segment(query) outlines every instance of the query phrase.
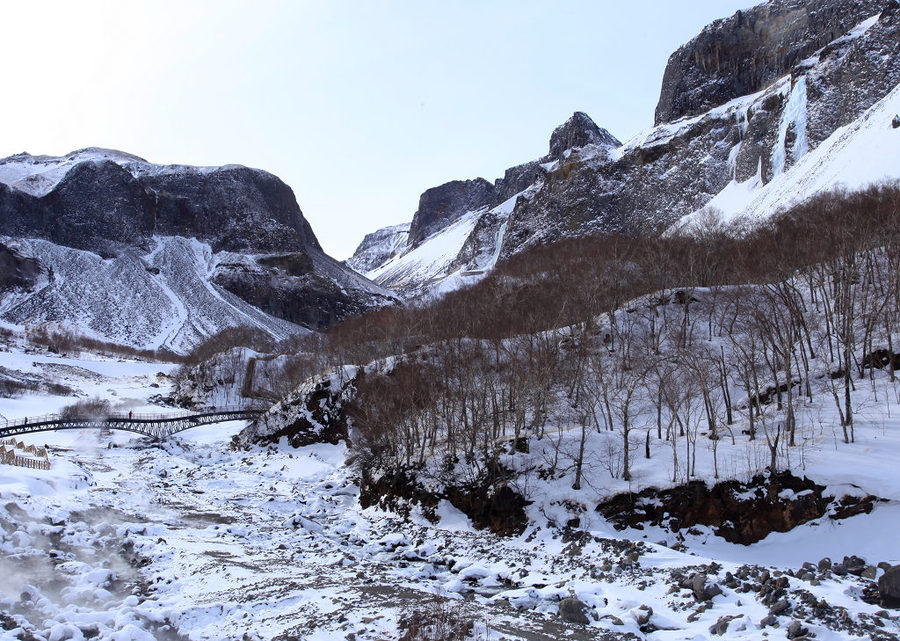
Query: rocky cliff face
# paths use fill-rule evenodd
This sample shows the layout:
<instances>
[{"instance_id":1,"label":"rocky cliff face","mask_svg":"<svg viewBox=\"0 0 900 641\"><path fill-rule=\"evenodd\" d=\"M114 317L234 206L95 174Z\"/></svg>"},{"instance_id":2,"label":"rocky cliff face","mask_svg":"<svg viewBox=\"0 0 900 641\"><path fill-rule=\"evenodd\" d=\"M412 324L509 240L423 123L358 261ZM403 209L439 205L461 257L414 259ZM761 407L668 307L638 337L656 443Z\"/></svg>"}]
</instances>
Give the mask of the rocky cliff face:
<instances>
[{"instance_id":1,"label":"rocky cliff face","mask_svg":"<svg viewBox=\"0 0 900 641\"><path fill-rule=\"evenodd\" d=\"M401 250L406 247L409 235L410 223L402 224L381 229L366 235L351 258L346 261L351 268L361 274L371 271L384 263Z\"/></svg>"},{"instance_id":2,"label":"rocky cliff face","mask_svg":"<svg viewBox=\"0 0 900 641\"><path fill-rule=\"evenodd\" d=\"M122 152L88 148L61 157L18 155L0 160L0 236L16 239L41 239L48 242L26 242L20 246L29 253L23 257L7 251L4 259L16 262L14 275L7 279L18 288L15 296L0 300L0 316L11 322L64 322L77 318L77 326L107 338L144 346L162 343L177 350L190 349L190 342L218 329L246 322L283 336L287 330L280 324L253 318L255 313L233 303L232 294L271 316L314 329L393 301L393 296L323 253L290 188L276 177L264 171L233 165L218 167L160 166ZM141 297L131 302L150 316L166 313L187 323L180 329L168 327L168 318L134 324L112 300L107 303L101 287L81 282L88 276L109 280L129 273L129 291L141 291ZM180 282L188 278L155 263L163 259L189 265L203 283L196 284L215 302L182 315L177 311L185 304L199 304ZM94 254L120 265L124 271L109 271L78 251ZM86 264L85 270L68 270L63 263L68 259ZM38 284L37 274L69 274L65 283L47 276ZM89 292L85 301L70 300L70 291ZM158 240L192 238L201 245ZM104 318L91 319L90 309L103 310ZM190 254L178 259L171 257L180 250ZM68 319L61 309L72 311ZM110 282L107 291L118 289Z\"/></svg>"},{"instance_id":3,"label":"rocky cliff face","mask_svg":"<svg viewBox=\"0 0 900 641\"><path fill-rule=\"evenodd\" d=\"M495 198L495 190L493 185L482 177L471 180L452 181L437 187L426 190L420 197L419 206L410 225L408 243L409 247L415 247L431 234L458 220L463 214L488 206Z\"/></svg>"},{"instance_id":4,"label":"rocky cliff face","mask_svg":"<svg viewBox=\"0 0 900 641\"><path fill-rule=\"evenodd\" d=\"M830 147L847 125L861 131L860 121L870 108L890 109L882 104L900 82L900 4L895 0L775 0L713 23L669 58L656 113L657 125L622 145L580 111L553 132L548 156L510 169L494 185L494 198L485 212L461 214L457 222L435 229L434 251L455 252L453 260L434 260L421 254L427 245L399 251L370 273L380 283L409 295L443 288L448 281L464 282L467 274L479 274L501 259L542 242L596 232L653 233L669 228L675 221L710 206L740 214L744 203L778 179L780 197L767 198L764 216L790 204L794 194L812 195L812 189L826 189L849 179L836 169L810 180L810 167L804 167L802 190L787 177L795 166L828 140ZM874 161L855 168L852 186L885 177L900 178L900 168L884 171ZM864 127L881 127L876 121Z\"/></svg>"},{"instance_id":5,"label":"rocky cliff face","mask_svg":"<svg viewBox=\"0 0 900 641\"><path fill-rule=\"evenodd\" d=\"M140 243L155 235L193 237L211 244L214 250L267 252L272 251L322 250L303 215L290 188L275 176L263 171L235 165L209 168L154 165L136 157L111 150L85 149L61 157L33 156L23 153L0 160L0 207L0 235L43 238L72 248L111 253Z\"/></svg>"},{"instance_id":6,"label":"rocky cliff face","mask_svg":"<svg viewBox=\"0 0 900 641\"><path fill-rule=\"evenodd\" d=\"M699 114L735 98L754 93L789 71L803 59L841 36L860 22L882 10L886 3L882 0L774 0L717 21L708 26L696 37L672 54L665 70L660 97L655 116L657 124Z\"/></svg>"}]
</instances>

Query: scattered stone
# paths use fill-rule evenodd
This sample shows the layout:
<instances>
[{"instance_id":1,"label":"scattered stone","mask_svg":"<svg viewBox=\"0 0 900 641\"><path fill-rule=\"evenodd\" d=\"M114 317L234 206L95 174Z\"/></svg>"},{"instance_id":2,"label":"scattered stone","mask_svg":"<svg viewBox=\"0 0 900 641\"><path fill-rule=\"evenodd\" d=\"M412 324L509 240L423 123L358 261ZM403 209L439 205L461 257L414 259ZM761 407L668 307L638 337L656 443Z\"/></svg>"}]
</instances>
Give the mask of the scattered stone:
<instances>
[{"instance_id":1,"label":"scattered stone","mask_svg":"<svg viewBox=\"0 0 900 641\"><path fill-rule=\"evenodd\" d=\"M877 567L869 565L861 572L860 576L867 579L874 580L877 575Z\"/></svg>"},{"instance_id":2,"label":"scattered stone","mask_svg":"<svg viewBox=\"0 0 900 641\"><path fill-rule=\"evenodd\" d=\"M790 602L786 599L782 599L773 604L769 611L769 614L775 616L782 614L790 609Z\"/></svg>"},{"instance_id":3,"label":"scattered stone","mask_svg":"<svg viewBox=\"0 0 900 641\"><path fill-rule=\"evenodd\" d=\"M853 556L845 556L842 564L846 569L849 574L856 576L860 576L865 569L867 564L865 560L855 555Z\"/></svg>"},{"instance_id":4,"label":"scattered stone","mask_svg":"<svg viewBox=\"0 0 900 641\"><path fill-rule=\"evenodd\" d=\"M807 628L803 627L799 620L794 620L788 627L787 631L787 635L788 639L796 639L800 637L805 637L809 632Z\"/></svg>"},{"instance_id":5,"label":"scattered stone","mask_svg":"<svg viewBox=\"0 0 900 641\"><path fill-rule=\"evenodd\" d=\"M847 576L848 572L847 568L841 563L835 563L832 567L832 572L837 576Z\"/></svg>"},{"instance_id":6,"label":"scattered stone","mask_svg":"<svg viewBox=\"0 0 900 641\"><path fill-rule=\"evenodd\" d=\"M900 128L900 114L894 116L891 122L893 128L895 129Z\"/></svg>"},{"instance_id":7,"label":"scattered stone","mask_svg":"<svg viewBox=\"0 0 900 641\"><path fill-rule=\"evenodd\" d=\"M828 557L823 557L818 563L818 569L821 573L832 568L832 560Z\"/></svg>"},{"instance_id":8,"label":"scattered stone","mask_svg":"<svg viewBox=\"0 0 900 641\"><path fill-rule=\"evenodd\" d=\"M644 626L648 624L653 614L653 608L647 605L642 605L637 608L631 610L631 613L639 627Z\"/></svg>"},{"instance_id":9,"label":"scattered stone","mask_svg":"<svg viewBox=\"0 0 900 641\"><path fill-rule=\"evenodd\" d=\"M588 606L583 602L576 598L570 597L560 601L559 606L559 614L562 619L568 622L588 625L590 622L587 616Z\"/></svg>"},{"instance_id":10,"label":"scattered stone","mask_svg":"<svg viewBox=\"0 0 900 641\"><path fill-rule=\"evenodd\" d=\"M623 626L624 622L617 617L611 614L607 614L600 618L602 619L609 619L612 624L618 626Z\"/></svg>"},{"instance_id":11,"label":"scattered stone","mask_svg":"<svg viewBox=\"0 0 900 641\"><path fill-rule=\"evenodd\" d=\"M699 602L709 601L714 597L722 594L722 589L718 584L714 583L707 585L707 575L704 573L694 573L689 579L689 585L683 587L689 587L692 591L695 600Z\"/></svg>"},{"instance_id":12,"label":"scattered stone","mask_svg":"<svg viewBox=\"0 0 900 641\"><path fill-rule=\"evenodd\" d=\"M726 615L719 618L715 624L709 628L710 633L717 636L722 636L727 632L729 624L732 620L741 618L741 615Z\"/></svg>"},{"instance_id":13,"label":"scattered stone","mask_svg":"<svg viewBox=\"0 0 900 641\"><path fill-rule=\"evenodd\" d=\"M774 615L770 614L761 620L759 624L761 628L769 627L773 627L777 626L777 619Z\"/></svg>"}]
</instances>

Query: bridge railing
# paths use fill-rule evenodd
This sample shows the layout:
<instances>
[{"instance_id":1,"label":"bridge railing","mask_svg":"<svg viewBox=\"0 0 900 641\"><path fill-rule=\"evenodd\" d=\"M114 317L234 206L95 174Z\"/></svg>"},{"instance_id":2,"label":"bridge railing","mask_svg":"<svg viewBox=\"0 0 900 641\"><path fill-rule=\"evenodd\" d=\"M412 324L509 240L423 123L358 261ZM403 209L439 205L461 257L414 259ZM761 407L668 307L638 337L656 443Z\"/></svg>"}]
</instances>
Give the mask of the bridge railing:
<instances>
[{"instance_id":1,"label":"bridge railing","mask_svg":"<svg viewBox=\"0 0 900 641\"><path fill-rule=\"evenodd\" d=\"M61 414L48 414L31 417L24 417L16 419L7 419L1 424L0 428L9 428L27 426L36 426L57 423L62 421L123 422L150 422L180 420L185 418L234 413L243 413L247 414L262 413L263 409L258 407L242 405L230 405L228 406L214 406L192 410L185 410L167 413L136 413L131 411L115 412L105 412L98 415L68 416Z\"/></svg>"}]
</instances>

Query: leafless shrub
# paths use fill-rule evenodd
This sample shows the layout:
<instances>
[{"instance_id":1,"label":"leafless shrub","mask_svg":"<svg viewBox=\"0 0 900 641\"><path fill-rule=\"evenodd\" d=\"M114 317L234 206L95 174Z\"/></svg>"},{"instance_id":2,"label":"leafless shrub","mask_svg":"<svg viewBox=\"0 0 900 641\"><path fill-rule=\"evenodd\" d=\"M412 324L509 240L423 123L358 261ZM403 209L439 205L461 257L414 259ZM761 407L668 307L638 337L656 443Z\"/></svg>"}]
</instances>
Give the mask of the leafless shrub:
<instances>
[{"instance_id":1,"label":"leafless shrub","mask_svg":"<svg viewBox=\"0 0 900 641\"><path fill-rule=\"evenodd\" d=\"M65 407L59 412L62 419L103 419L108 417L111 412L111 406L109 401L98 397L79 401L74 404Z\"/></svg>"},{"instance_id":2,"label":"leafless shrub","mask_svg":"<svg viewBox=\"0 0 900 641\"><path fill-rule=\"evenodd\" d=\"M401 619L400 626L402 633L399 641L461 641L472 639L471 635L475 625L475 618L466 609L463 603L438 596L434 596L417 607L407 616Z\"/></svg>"}]
</instances>

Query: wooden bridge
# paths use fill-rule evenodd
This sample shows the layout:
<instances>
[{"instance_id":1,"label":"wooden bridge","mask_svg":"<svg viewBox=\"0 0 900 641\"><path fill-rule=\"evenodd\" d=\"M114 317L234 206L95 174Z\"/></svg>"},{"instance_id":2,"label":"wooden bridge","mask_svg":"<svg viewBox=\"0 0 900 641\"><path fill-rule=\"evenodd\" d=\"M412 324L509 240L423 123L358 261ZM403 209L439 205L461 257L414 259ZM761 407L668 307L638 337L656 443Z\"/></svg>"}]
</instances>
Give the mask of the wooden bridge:
<instances>
[{"instance_id":1,"label":"wooden bridge","mask_svg":"<svg viewBox=\"0 0 900 641\"><path fill-rule=\"evenodd\" d=\"M167 414L108 413L103 416L83 416L71 417L63 415L47 415L33 418L29 417L0 423L0 439L25 434L47 431L81 429L99 429L128 431L156 438L164 438L185 430L204 425L237 420L254 420L266 410L235 406L234 407L214 408L193 412L183 412Z\"/></svg>"}]
</instances>

